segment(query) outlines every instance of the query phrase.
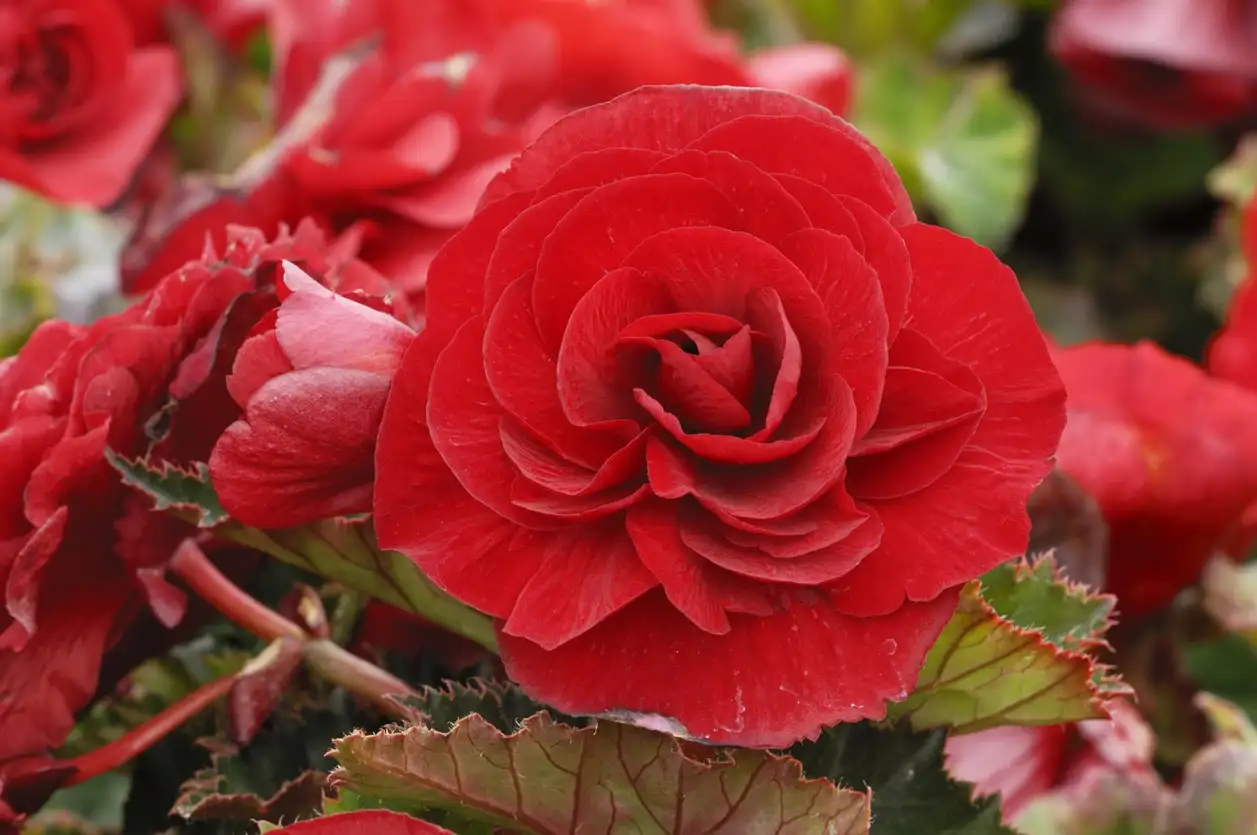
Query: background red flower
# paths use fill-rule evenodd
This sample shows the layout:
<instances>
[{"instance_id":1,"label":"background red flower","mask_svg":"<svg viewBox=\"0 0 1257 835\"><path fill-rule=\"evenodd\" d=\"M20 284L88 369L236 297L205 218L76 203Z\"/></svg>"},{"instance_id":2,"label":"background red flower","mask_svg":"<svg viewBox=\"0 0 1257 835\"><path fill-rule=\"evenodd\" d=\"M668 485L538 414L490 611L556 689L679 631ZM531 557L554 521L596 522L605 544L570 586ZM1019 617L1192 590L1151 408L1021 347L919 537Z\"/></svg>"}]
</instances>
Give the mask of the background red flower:
<instances>
[{"instance_id":1,"label":"background red flower","mask_svg":"<svg viewBox=\"0 0 1257 835\"><path fill-rule=\"evenodd\" d=\"M1212 126L1257 112L1257 5L1248 0L1068 0L1052 21L1051 50L1075 78L1082 101L1104 117L1163 129Z\"/></svg>"},{"instance_id":2,"label":"background red flower","mask_svg":"<svg viewBox=\"0 0 1257 835\"><path fill-rule=\"evenodd\" d=\"M1243 510L1257 498L1257 396L1235 385L1213 379L1189 361L1171 356L1148 342L1133 346L1094 343L1056 351L1054 357L1067 387L1069 420L1058 454L1059 465L1097 499L1110 527L1110 545L1107 590L1118 597L1119 610L1126 616L1141 616L1166 605L1180 590L1195 581L1208 558L1238 529Z\"/></svg>"},{"instance_id":3,"label":"background red flower","mask_svg":"<svg viewBox=\"0 0 1257 835\"><path fill-rule=\"evenodd\" d=\"M181 94L180 70L175 52L164 46L137 48L129 21L113 0L25 0L0 7L0 178L61 201L102 207L118 197L142 161L177 105Z\"/></svg>"},{"instance_id":4,"label":"background red flower","mask_svg":"<svg viewBox=\"0 0 1257 835\"><path fill-rule=\"evenodd\" d=\"M409 0L276 0L272 14L275 64L274 85L279 136L251 162L228 193L206 187L179 188L152 212L130 247L125 270L128 290L142 290L192 256L206 235L218 236L226 222L268 229L309 216L331 231L353 233L361 243L361 256L419 302L430 261L441 245L470 219L483 188L527 142L562 113L650 83L700 83L780 87L808 95L839 112L850 98L851 70L840 51L830 46L785 47L745 62L732 36L713 29L696 3L619 0L591 4L580 0L432 0L418 16Z\"/></svg>"},{"instance_id":5,"label":"background red flower","mask_svg":"<svg viewBox=\"0 0 1257 835\"><path fill-rule=\"evenodd\" d=\"M208 460L213 444L241 413L225 383L236 352L259 318L277 304L271 284L280 261L290 258L323 267L326 241L312 226L270 242L255 230L231 230L228 247L172 274L140 303L85 328L54 321L40 327L17 356L0 365L0 535L0 572L5 602L0 629L0 761L58 746L95 690L102 659L145 603L166 627L180 621L184 597L162 579L162 570L178 544L196 530L175 518L152 512L148 501L124 486L105 457L106 449L126 457L179 465Z\"/></svg>"},{"instance_id":6,"label":"background red flower","mask_svg":"<svg viewBox=\"0 0 1257 835\"><path fill-rule=\"evenodd\" d=\"M902 698L955 603L951 589L1026 548L1026 498L1046 473L1063 422L1062 389L1012 274L982 247L916 220L891 165L848 124L800 98L761 90L649 87L559 121L488 188L480 212L433 262L426 326L409 349L391 391L377 453L376 516L381 545L405 552L451 594L501 619L500 640L508 673L537 698L571 713L606 713L711 741L766 746L787 744L834 722L883 715L886 698Z\"/></svg>"}]
</instances>

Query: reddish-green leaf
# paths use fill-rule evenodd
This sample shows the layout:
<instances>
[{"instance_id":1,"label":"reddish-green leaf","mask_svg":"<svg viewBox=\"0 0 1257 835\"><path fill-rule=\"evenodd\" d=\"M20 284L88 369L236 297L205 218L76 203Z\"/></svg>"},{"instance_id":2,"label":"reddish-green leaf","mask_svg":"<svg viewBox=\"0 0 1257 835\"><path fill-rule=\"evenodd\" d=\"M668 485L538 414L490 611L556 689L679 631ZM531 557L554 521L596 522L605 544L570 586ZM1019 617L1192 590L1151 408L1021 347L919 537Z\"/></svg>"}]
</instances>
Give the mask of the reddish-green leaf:
<instances>
[{"instance_id":1,"label":"reddish-green leaf","mask_svg":"<svg viewBox=\"0 0 1257 835\"><path fill-rule=\"evenodd\" d=\"M543 713L524 720L513 734L506 734L475 713L460 720L446 733L421 725L397 731L350 735L336 741L333 756L342 766L332 774L332 783L400 809L438 810L536 835L594 832L618 835L867 835L869 829L869 794L841 789L826 780L806 780L796 759L760 751L687 747L671 736L607 722L579 729L559 724Z\"/></svg>"},{"instance_id":2,"label":"reddish-green leaf","mask_svg":"<svg viewBox=\"0 0 1257 835\"><path fill-rule=\"evenodd\" d=\"M970 732L1001 725L1050 725L1105 717L1104 700L1130 692L1087 652L1102 642L1114 598L1092 593L1059 577L1050 557L1032 566L1023 562L998 567L962 591L959 608L931 650L919 676L917 687L906 701L889 706L892 718L908 717L916 728L950 727L955 732Z\"/></svg>"}]
</instances>

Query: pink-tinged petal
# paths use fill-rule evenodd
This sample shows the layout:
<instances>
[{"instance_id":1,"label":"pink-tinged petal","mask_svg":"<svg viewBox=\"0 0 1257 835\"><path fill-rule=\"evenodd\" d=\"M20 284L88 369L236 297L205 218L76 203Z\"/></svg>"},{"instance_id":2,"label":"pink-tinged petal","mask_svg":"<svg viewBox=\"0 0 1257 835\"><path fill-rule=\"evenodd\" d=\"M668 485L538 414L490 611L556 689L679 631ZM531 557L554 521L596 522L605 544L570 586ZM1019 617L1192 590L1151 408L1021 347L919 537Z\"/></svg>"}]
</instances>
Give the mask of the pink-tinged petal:
<instances>
[{"instance_id":1,"label":"pink-tinged petal","mask_svg":"<svg viewBox=\"0 0 1257 835\"><path fill-rule=\"evenodd\" d=\"M511 500L510 489L516 470L503 448L499 427L504 413L486 379L481 348L484 335L484 322L480 316L467 322L437 359L432 375L427 417L433 443L455 477L472 496L497 514L522 526L543 529L552 526L537 513L521 509Z\"/></svg>"},{"instance_id":2,"label":"pink-tinged petal","mask_svg":"<svg viewBox=\"0 0 1257 835\"><path fill-rule=\"evenodd\" d=\"M985 731L948 738L946 745L946 764L948 772L955 778L973 784L979 795L999 795L1001 810L1005 819L1014 820L1029 801L1055 787L1066 757L1068 726L1058 725L1043 727L997 727Z\"/></svg>"},{"instance_id":3,"label":"pink-tinged petal","mask_svg":"<svg viewBox=\"0 0 1257 835\"><path fill-rule=\"evenodd\" d=\"M894 217L899 207L902 188L896 177L890 180L876 162L885 162L880 153L855 133L799 116L747 115L714 128L690 145L691 149L729 152L769 173L796 176L822 186L837 195L850 196L868 205L886 218ZM809 153L799 153L805 147Z\"/></svg>"},{"instance_id":4,"label":"pink-tinged petal","mask_svg":"<svg viewBox=\"0 0 1257 835\"><path fill-rule=\"evenodd\" d=\"M871 617L893 612L908 601L929 601L944 590L960 584L1025 551L1030 526L1025 510L1027 492L1021 480L1009 476L1003 461L989 459L985 464L961 462L924 490L902 498L867 503L884 524L882 544L853 571L834 584L836 608L854 616Z\"/></svg>"},{"instance_id":5,"label":"pink-tinged petal","mask_svg":"<svg viewBox=\"0 0 1257 835\"><path fill-rule=\"evenodd\" d=\"M739 222L737 211L715 187L703 180L682 174L640 176L617 181L592 191L572 208L545 241L537 265L533 288L533 302L539 333L548 349L558 350L576 305L603 276L621 265L639 244L655 234L680 227L711 226L736 227Z\"/></svg>"},{"instance_id":6,"label":"pink-tinged petal","mask_svg":"<svg viewBox=\"0 0 1257 835\"><path fill-rule=\"evenodd\" d=\"M847 574L878 546L882 537L882 526L877 518L862 514L841 521L849 523L850 530L834 542L790 556L775 555L763 548L736 542L733 537L726 537L720 527L700 518L682 526L680 536L685 545L713 564L736 575L763 582L815 586L832 582Z\"/></svg>"},{"instance_id":7,"label":"pink-tinged petal","mask_svg":"<svg viewBox=\"0 0 1257 835\"><path fill-rule=\"evenodd\" d=\"M657 585L658 581L640 562L622 522L618 519L599 525L583 525L535 538L530 546L541 552L542 557L535 575L522 591L509 617L501 628L503 634L522 639L546 649L554 649L589 631ZM563 606L555 605L560 600L567 601Z\"/></svg>"},{"instance_id":8,"label":"pink-tinged petal","mask_svg":"<svg viewBox=\"0 0 1257 835\"><path fill-rule=\"evenodd\" d=\"M485 277L498 235L528 204L528 194L517 194L485 207L459 232L449 239L429 266L426 287L426 301L425 336L438 345L444 345L467 320L483 312Z\"/></svg>"},{"instance_id":9,"label":"pink-tinged petal","mask_svg":"<svg viewBox=\"0 0 1257 835\"><path fill-rule=\"evenodd\" d=\"M660 280L630 268L622 268L607 273L579 300L572 315L558 353L557 376L559 398L568 421L579 426L595 426L606 423L636 428L640 413L632 398L631 376L622 369L613 349L624 328L641 319L674 310L670 297Z\"/></svg>"},{"instance_id":10,"label":"pink-tinged petal","mask_svg":"<svg viewBox=\"0 0 1257 835\"><path fill-rule=\"evenodd\" d=\"M211 479L226 511L242 523L265 528L282 528L331 517L370 512L374 471L373 462L375 446L391 378L366 371L319 367L294 371L280 376L261 386L247 403L244 418L231 425L218 440L210 459Z\"/></svg>"},{"instance_id":11,"label":"pink-tinged petal","mask_svg":"<svg viewBox=\"0 0 1257 835\"><path fill-rule=\"evenodd\" d=\"M668 156L658 151L635 148L612 147L583 152L559 166L545 182L537 188L533 197L534 204L561 193L572 191L581 191L631 177L650 173L654 166Z\"/></svg>"},{"instance_id":12,"label":"pink-tinged petal","mask_svg":"<svg viewBox=\"0 0 1257 835\"><path fill-rule=\"evenodd\" d=\"M280 344L276 332L270 329L250 338L244 342L237 354L231 373L226 380L228 391L237 404L244 407L260 387L270 380L295 369Z\"/></svg>"},{"instance_id":13,"label":"pink-tinged petal","mask_svg":"<svg viewBox=\"0 0 1257 835\"><path fill-rule=\"evenodd\" d=\"M751 163L723 151L707 152L694 150L681 152L658 163L651 171L656 174L682 173L703 179L716 187L740 213L739 228L774 245L787 235L808 227L809 219L803 208L775 178Z\"/></svg>"},{"instance_id":14,"label":"pink-tinged petal","mask_svg":"<svg viewBox=\"0 0 1257 835\"><path fill-rule=\"evenodd\" d=\"M498 618L507 618L520 591L534 575L542 557L537 550L512 551L513 543L527 543L531 535L487 508L464 490L433 444L426 422L426 402L436 353L424 339L424 331L408 351L390 392L377 442L375 491L373 505L375 530L381 546L407 554L436 584L462 601Z\"/></svg>"},{"instance_id":15,"label":"pink-tinged petal","mask_svg":"<svg viewBox=\"0 0 1257 835\"><path fill-rule=\"evenodd\" d=\"M40 145L37 152L21 157L9 152L0 152L0 177L60 200L100 207L106 206L119 196L151 148L178 104L182 91L181 74L176 53L165 46L138 50L131 54L123 82L97 118L74 133Z\"/></svg>"},{"instance_id":16,"label":"pink-tinged petal","mask_svg":"<svg viewBox=\"0 0 1257 835\"><path fill-rule=\"evenodd\" d=\"M715 456L723 451L716 439L729 436L688 436L690 442L706 437L711 439L712 449L704 449L705 460L693 460L698 456L675 442L651 439L647 447L647 471L649 481L655 494L668 499L691 495L711 511L745 519L772 519L795 511L813 501L836 483L843 475L854 429L854 409L849 388L838 378L832 378L826 394L828 399L827 418L811 442L790 456L759 464L755 454L748 454L749 463L718 463ZM744 446L731 444L723 449L731 452L731 460Z\"/></svg>"},{"instance_id":17,"label":"pink-tinged petal","mask_svg":"<svg viewBox=\"0 0 1257 835\"><path fill-rule=\"evenodd\" d=\"M638 504L628 512L625 524L639 559L658 580L670 603L696 627L711 634L726 634L730 630L729 611L767 615L774 611L765 588L721 572L686 546L680 539L676 505L655 500Z\"/></svg>"},{"instance_id":18,"label":"pink-tinged petal","mask_svg":"<svg viewBox=\"0 0 1257 835\"><path fill-rule=\"evenodd\" d=\"M746 67L757 86L788 91L823 105L837 115L843 115L849 106L853 91L855 71L845 54L836 47L819 43L804 43L758 51L750 56Z\"/></svg>"},{"instance_id":19,"label":"pink-tinged petal","mask_svg":"<svg viewBox=\"0 0 1257 835\"><path fill-rule=\"evenodd\" d=\"M625 148L674 153L682 150L715 127L748 114L803 117L848 133L869 145L850 125L810 101L778 91L729 87L671 86L663 87L642 87L605 103L585 108L557 121L532 144L486 190L482 206L508 194L530 191L543 185L559 167L582 153L610 148ZM914 217L906 192L899 210L905 221ZM897 179L890 164L879 157L877 164L885 177Z\"/></svg>"},{"instance_id":20,"label":"pink-tinged petal","mask_svg":"<svg viewBox=\"0 0 1257 835\"><path fill-rule=\"evenodd\" d=\"M285 281L294 292L283 301L278 311L276 333L279 343L290 362L298 369L325 367L350 369L390 376L399 365L403 354L414 336L414 331L391 316L339 295L320 285L292 264L285 263Z\"/></svg>"},{"instance_id":21,"label":"pink-tinged petal","mask_svg":"<svg viewBox=\"0 0 1257 835\"><path fill-rule=\"evenodd\" d=\"M1005 460L1006 471L1016 475L1027 496L1050 469L1050 460L1064 427L1064 387L1053 366L1048 349L1013 273L985 248L941 228L918 224L901 229L912 258L914 279L905 326L924 335L944 357L969 367L981 381L988 397L986 411L970 444ZM974 317L975 308L985 313Z\"/></svg>"},{"instance_id":22,"label":"pink-tinged petal","mask_svg":"<svg viewBox=\"0 0 1257 835\"><path fill-rule=\"evenodd\" d=\"M1208 349L1206 365L1210 373L1216 377L1236 383L1252 390L1257 390L1257 273L1246 279L1236 292L1231 302L1223 328L1215 335ZM1252 200L1246 213L1257 218L1257 200ZM1250 255L1251 263L1257 263L1257 255Z\"/></svg>"},{"instance_id":23,"label":"pink-tinged petal","mask_svg":"<svg viewBox=\"0 0 1257 835\"><path fill-rule=\"evenodd\" d=\"M835 369L851 387L856 406L856 438L862 438L876 419L881 401L888 358L889 326L878 276L856 250L851 240L820 229L810 229L787 238L780 247L810 281L821 299L832 326L831 357Z\"/></svg>"},{"instance_id":24,"label":"pink-tinged petal","mask_svg":"<svg viewBox=\"0 0 1257 835\"><path fill-rule=\"evenodd\" d=\"M508 675L532 696L564 712L580 715L598 714L653 727L669 727L678 733L715 744L778 748L818 734L822 728L840 722L883 718L886 699L901 699L913 688L924 655L955 609L955 595L949 593L927 603L909 604L887 617L862 619L843 616L819 601L797 600L770 617L733 616L729 633L715 636L691 624L659 591L646 596L582 636L552 651L503 633L499 637ZM676 687L678 669L686 671L686 687Z\"/></svg>"},{"instance_id":25,"label":"pink-tinged petal","mask_svg":"<svg viewBox=\"0 0 1257 835\"><path fill-rule=\"evenodd\" d=\"M1132 346L1091 343L1055 352L1056 363L1068 388L1068 423L1058 454L1058 464L1098 501L1109 527L1109 570L1105 589L1118 594L1122 613L1134 618L1164 607L1183 588L1195 581L1206 562L1241 524L1246 509L1257 499L1257 393L1207 376L1200 368L1147 342Z\"/></svg>"},{"instance_id":26,"label":"pink-tinged petal","mask_svg":"<svg viewBox=\"0 0 1257 835\"><path fill-rule=\"evenodd\" d=\"M491 311L511 284L535 270L541 250L546 238L569 211L588 193L588 189L566 191L530 205L505 227L498 238L484 278L485 310Z\"/></svg>"}]
</instances>

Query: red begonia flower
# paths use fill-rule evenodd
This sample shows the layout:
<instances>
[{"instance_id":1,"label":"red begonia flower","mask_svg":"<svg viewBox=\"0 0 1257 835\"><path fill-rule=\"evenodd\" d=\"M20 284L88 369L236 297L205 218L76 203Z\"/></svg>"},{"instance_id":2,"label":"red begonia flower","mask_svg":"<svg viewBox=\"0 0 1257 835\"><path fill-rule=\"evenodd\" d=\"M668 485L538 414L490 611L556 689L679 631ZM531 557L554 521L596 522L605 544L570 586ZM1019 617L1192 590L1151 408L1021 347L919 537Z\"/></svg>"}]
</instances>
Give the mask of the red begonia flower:
<instances>
[{"instance_id":1,"label":"red begonia flower","mask_svg":"<svg viewBox=\"0 0 1257 835\"><path fill-rule=\"evenodd\" d=\"M1152 730L1130 702L1118 701L1110 704L1111 718L1064 725L1037 727L1006 726L949 738L946 747L946 768L956 778L974 784L978 795L1000 795L1003 820L1014 822L1031 801L1053 790L1068 790L1085 786L1100 772L1138 773L1151 774L1155 740Z\"/></svg>"},{"instance_id":2,"label":"red begonia flower","mask_svg":"<svg viewBox=\"0 0 1257 835\"><path fill-rule=\"evenodd\" d=\"M415 332L390 314L330 290L293 265L287 263L279 290L283 301L277 310L260 321L238 354L226 387L245 413L221 435L210 459L212 481L225 509L239 521L260 527L288 527L325 518L370 512L375 444L389 385Z\"/></svg>"},{"instance_id":3,"label":"red begonia flower","mask_svg":"<svg viewBox=\"0 0 1257 835\"><path fill-rule=\"evenodd\" d=\"M232 222L267 229L308 216L337 233L355 229L361 236L361 256L418 301L432 257L446 240L469 220L485 184L546 125L574 107L605 100L647 83L705 83L744 86L774 86L811 97L837 112L848 103L851 71L839 49L820 45L793 46L743 59L731 35L714 30L693 0L429 0L416 16L412 0L274 0L274 80L279 133L227 192L183 188L146 217L124 255L124 283L130 291L142 290L197 251L207 234L220 241L224 223Z\"/></svg>"},{"instance_id":4,"label":"red begonia flower","mask_svg":"<svg viewBox=\"0 0 1257 835\"><path fill-rule=\"evenodd\" d=\"M735 88L645 88L560 120L490 185L477 216L432 262L426 326L409 348L391 390L377 449L375 511L381 545L404 552L449 593L499 619L503 662L526 691L566 712L617 716L716 743L783 746L834 722L876 717L912 687L925 652L954 609L956 586L1025 549L1027 496L1046 473L1064 421L1062 387L1015 278L988 250L918 221L891 165L852 127L823 108L788 94Z\"/></svg>"},{"instance_id":5,"label":"red begonia flower","mask_svg":"<svg viewBox=\"0 0 1257 835\"><path fill-rule=\"evenodd\" d=\"M166 46L136 48L129 22L113 0L24 0L0 5L0 178L63 202L103 207L118 198L179 102L182 85L177 55Z\"/></svg>"},{"instance_id":6,"label":"red begonia flower","mask_svg":"<svg viewBox=\"0 0 1257 835\"><path fill-rule=\"evenodd\" d=\"M17 356L0 364L0 601L0 761L59 746L96 688L102 659L145 603L167 627L180 620L183 600L159 573L179 543L196 529L166 515L151 512L149 502L124 486L106 459L105 451L179 465L206 460L216 439L241 414L225 383L236 351L259 319L277 304L270 282L281 260L292 259L317 268L326 260L326 242L312 226L270 242L255 231L234 229L221 256L212 251L168 277L147 297L125 311L84 328L54 320L39 327ZM329 284L363 280L349 267L335 272Z\"/></svg>"},{"instance_id":7,"label":"red begonia flower","mask_svg":"<svg viewBox=\"0 0 1257 835\"><path fill-rule=\"evenodd\" d=\"M1104 117L1164 129L1204 127L1220 124L1257 112L1257 4L1249 0L1068 0L1053 21L1050 38L1051 50L1076 79L1082 102Z\"/></svg>"},{"instance_id":8,"label":"red begonia flower","mask_svg":"<svg viewBox=\"0 0 1257 835\"><path fill-rule=\"evenodd\" d=\"M1201 369L1146 342L1133 346L1092 343L1055 352L1055 360L1068 390L1068 423L1058 454L1059 465L1097 499L1111 530L1107 590L1117 595L1122 614L1141 616L1166 605L1181 589L1194 582L1210 555L1237 529L1243 510L1257 498L1257 395L1225 381L1213 380Z\"/></svg>"}]
</instances>

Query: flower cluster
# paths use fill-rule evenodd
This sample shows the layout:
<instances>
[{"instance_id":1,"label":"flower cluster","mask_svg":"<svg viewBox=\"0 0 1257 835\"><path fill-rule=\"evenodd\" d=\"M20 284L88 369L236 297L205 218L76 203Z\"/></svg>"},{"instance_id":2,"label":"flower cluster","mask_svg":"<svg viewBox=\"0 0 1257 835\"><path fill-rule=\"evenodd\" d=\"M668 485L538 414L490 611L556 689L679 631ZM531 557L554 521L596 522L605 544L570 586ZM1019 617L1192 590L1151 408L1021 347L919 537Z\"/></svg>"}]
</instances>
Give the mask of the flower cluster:
<instances>
[{"instance_id":1,"label":"flower cluster","mask_svg":"<svg viewBox=\"0 0 1257 835\"><path fill-rule=\"evenodd\" d=\"M1257 198L1246 197L1241 245L1249 271L1197 362L1150 341L1051 338L1002 257L1010 241L964 235L960 215L1019 192L1026 202L1034 162L995 185L1026 109L986 70L919 90L922 107L891 115L918 67L898 52L929 39L931 56L953 48L982 10L924 13L891 35L864 88L824 12L744 3L760 39L741 40L697 0L0 0L0 179L65 205L108 212L125 228L116 284L125 299L94 322L45 318L0 362L0 833L21 826L56 791L133 757L225 694L230 743L213 745L214 768L267 727L300 670L338 686L356 699L336 718L346 729L382 715L412 723L371 741L404 746L392 779L412 778L408 732L490 746L661 739L636 774L668 769L721 787L692 791L740 821L721 770L764 771L783 821L800 785L816 793L798 818L866 833L873 802L831 751L828 781L776 752L687 760L706 745L788 750L840 727L878 733L898 721L892 752L1002 794L1007 818L1045 797L1134 778L1160 789L1153 732L1110 669L1203 612L1241 632L1257 621L1233 596L1180 594L1257 540ZM1047 20L1039 58L1060 63L1085 124L1108 132L1243 125L1257 111L1257 3L1068 0ZM230 651L257 638L250 662L146 715L97 751L72 756L76 724L98 702L120 700L143 664L200 633L215 608L249 637L232 634ZM199 157L246 100L257 107L248 150L219 171ZM281 821L304 787L322 811L322 784L294 779L274 799L246 796L250 819ZM872 55L888 4L849 3L852 55ZM389 810L347 814L342 831L444 832ZM410 680L448 672L510 681L418 693ZM1037 195L1036 212L1088 202L1085 177ZM1007 263L1036 265L1081 250L1070 228L1047 258L1036 237ZM343 737L337 785L353 786L364 735ZM611 821L568 815L570 829L613 829L618 779L607 778ZM1134 221L1108 218L1109 250L1132 238ZM186 818L213 817L185 784ZM1132 629L1105 643L1115 605ZM296 823L291 831L330 832L327 819ZM1044 166L1068 155L1045 138ZM1089 512L1086 548L1070 537Z\"/></svg>"}]
</instances>

